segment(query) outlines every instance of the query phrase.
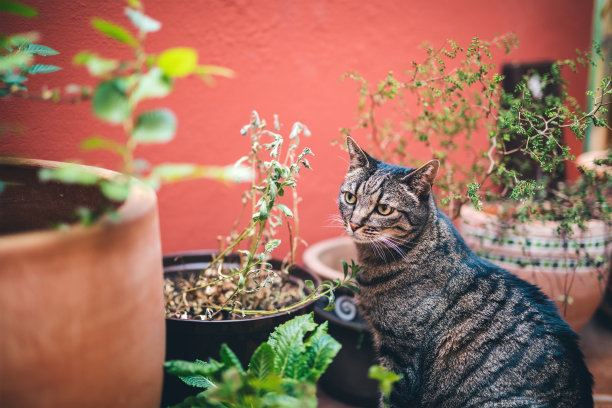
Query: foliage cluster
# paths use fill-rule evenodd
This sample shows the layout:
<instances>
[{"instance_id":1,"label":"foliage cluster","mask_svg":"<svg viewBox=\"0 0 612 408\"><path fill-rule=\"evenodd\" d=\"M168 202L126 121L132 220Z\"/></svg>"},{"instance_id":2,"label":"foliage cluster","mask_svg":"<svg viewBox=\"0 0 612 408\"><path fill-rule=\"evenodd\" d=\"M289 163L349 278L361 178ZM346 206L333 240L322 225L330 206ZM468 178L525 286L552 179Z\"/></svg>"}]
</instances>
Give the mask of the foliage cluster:
<instances>
[{"instance_id":1,"label":"foliage cluster","mask_svg":"<svg viewBox=\"0 0 612 408\"><path fill-rule=\"evenodd\" d=\"M165 367L170 374L177 375L187 384L205 390L194 396L189 397L174 407L213 407L217 408L244 407L262 408L267 407L317 407L316 382L342 347L327 332L327 322L317 326L311 314L296 317L277 327L266 342L262 343L253 354L246 370L232 351L224 344L220 351L220 361L212 359L207 362L200 361L190 362L177 360L166 362ZM306 338L308 332L313 333Z\"/></svg>"},{"instance_id":2,"label":"foliage cluster","mask_svg":"<svg viewBox=\"0 0 612 408\"><path fill-rule=\"evenodd\" d=\"M567 84L561 72L597 64L601 52L595 43L593 53L578 53L577 59L552 62L550 72L543 75L529 73L510 93L503 90L503 76L496 72L494 46L508 53L518 45L516 37L512 33L487 42L474 38L466 48L451 40L438 50L427 46L424 63L415 63L401 75L390 73L374 87L355 71L344 75L359 83L358 121L353 127L341 129L344 135L363 128L382 160L414 167L418 162L411 152L422 145L441 162L442 176L437 181L440 203L454 217L458 216L462 205L469 203L480 209L485 201L496 201L502 198L511 198L528 204L521 209L523 218L571 219L573 224L581 225L586 216L595 214L610 218L606 200L601 195L589 196L589 201L581 201L589 214L575 212L570 218L564 210L569 205L555 200L568 192L566 184L556 185L553 181L563 174L565 161L575 159L563 137L572 135L582 141L589 124L609 127L603 116L607 114L608 96L612 91L612 81L607 77L589 94L594 98L592 108L586 112L567 92ZM584 171L585 176L575 190L583 191L587 183L590 192L601 186L601 181ZM540 169L545 176L539 179L529 178L529 170ZM457 165L455 157L471 159L471 165ZM550 208L533 209L545 198Z\"/></svg>"},{"instance_id":3,"label":"foliage cluster","mask_svg":"<svg viewBox=\"0 0 612 408\"><path fill-rule=\"evenodd\" d=\"M161 30L161 23L144 13L142 4L137 0L130 0L124 11L134 27L133 31L101 18L94 18L90 21L96 31L133 50L133 58L126 60L102 57L97 52L83 51L74 56L74 64L85 66L89 72L98 82L91 96L93 112L102 121L122 128L126 136L123 142L99 136L90 137L83 141L81 146L83 150L101 150L111 152L118 157L120 174L111 180L103 179L77 166L68 165L57 169L42 171L41 179L99 186L104 194L112 200L124 201L135 177L157 188L163 183L199 177L208 177L223 180L248 180L248 169L237 167L219 167L180 163L166 163L154 166L143 159L136 157L135 150L140 145L170 142L175 137L178 121L172 110L164 107L138 111L139 104L148 99L165 97L171 93L177 80L194 74L209 83L214 75L229 77L233 75L231 70L221 67L198 64L198 53L195 49L184 47L170 48L158 54L148 53L145 49L146 35ZM51 49L13 37L5 40L7 44L19 43L14 53L24 60L18 64L23 73L52 72L52 66L24 65L29 54L52 55ZM13 84L11 89L26 90L21 84ZM54 100L59 99L59 93L53 92ZM88 88L73 86L81 91Z\"/></svg>"},{"instance_id":4,"label":"foliage cluster","mask_svg":"<svg viewBox=\"0 0 612 408\"><path fill-rule=\"evenodd\" d=\"M47 46L34 43L39 40L39 35L36 31L11 35L4 33L0 33L0 99L14 93L28 90L25 84L28 80L28 75L34 75L54 72L60 70L59 66L35 63L34 62L36 56L49 56L58 55L59 52ZM19 2L9 1L0 1L0 12L7 13L25 18L32 18L38 15L37 10ZM45 94L46 98L57 95Z\"/></svg>"},{"instance_id":5,"label":"foliage cluster","mask_svg":"<svg viewBox=\"0 0 612 408\"><path fill-rule=\"evenodd\" d=\"M283 288L288 278L300 242L299 233L299 210L298 179L301 169L311 169L307 156L314 155L308 146L300 150L300 136L310 136L308 128L300 122L294 123L288 136L281 135L278 117L274 118L273 130L268 130L266 122L253 110L250 122L242 128L241 135L250 137L250 152L238 161L237 165L248 163L253 173L251 184L242 195L242 207L230 235L220 240L219 255L197 276L197 281L190 284L167 282L167 313L178 316L193 315L194 303L197 309L203 311L201 317L207 319L217 317L220 311L226 311L238 318L248 315L264 315L289 311L324 296L330 299L329 307L333 307L334 290L341 286L356 289L352 281L360 268L356 265L344 265L344 280L324 281L316 287L311 280L305 281L307 292L288 300L289 304L279 305L272 296L263 295L269 287ZM282 243L277 237L279 230L283 225L287 229L289 240L289 250L281 268L277 270L268 262L273 250ZM211 296L212 289L230 291L221 304L215 303L215 298ZM233 265L225 259L234 252L240 253L240 265ZM189 302L183 300L186 291ZM229 266L228 270L224 269L225 264Z\"/></svg>"}]
</instances>

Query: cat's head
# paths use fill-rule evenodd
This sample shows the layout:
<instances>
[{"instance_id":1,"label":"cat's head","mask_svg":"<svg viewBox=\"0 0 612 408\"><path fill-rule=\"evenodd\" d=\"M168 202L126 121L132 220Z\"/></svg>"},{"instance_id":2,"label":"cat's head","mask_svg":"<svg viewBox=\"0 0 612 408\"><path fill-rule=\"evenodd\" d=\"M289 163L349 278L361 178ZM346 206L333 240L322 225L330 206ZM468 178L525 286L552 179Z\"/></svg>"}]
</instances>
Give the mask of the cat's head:
<instances>
[{"instance_id":1,"label":"cat's head","mask_svg":"<svg viewBox=\"0 0 612 408\"><path fill-rule=\"evenodd\" d=\"M404 245L408 245L421 230L427 221L430 210L430 197L432 185L439 168L439 160L432 160L417 169L387 164L374 158L361 149L353 139L348 136L347 143L350 160L349 168L340 190L338 201L340 212L346 232L357 243L397 249Z\"/></svg>"}]
</instances>

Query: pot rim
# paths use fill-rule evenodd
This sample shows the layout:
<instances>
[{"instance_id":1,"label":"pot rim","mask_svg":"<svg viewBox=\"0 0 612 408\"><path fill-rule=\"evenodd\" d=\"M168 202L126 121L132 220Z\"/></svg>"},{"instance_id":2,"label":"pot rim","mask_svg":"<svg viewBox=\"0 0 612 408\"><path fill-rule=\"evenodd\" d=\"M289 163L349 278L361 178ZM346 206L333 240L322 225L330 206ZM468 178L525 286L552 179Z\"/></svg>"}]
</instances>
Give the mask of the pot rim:
<instances>
[{"instance_id":1,"label":"pot rim","mask_svg":"<svg viewBox=\"0 0 612 408\"><path fill-rule=\"evenodd\" d=\"M321 261L321 254L328 250L342 246L349 245L354 246L353 239L345 235L332 238L324 239L309 246L304 250L302 258L306 267L315 272L313 274L321 276L326 279L331 279L342 278L343 276L342 272L334 268L329 267Z\"/></svg>"},{"instance_id":2,"label":"pot rim","mask_svg":"<svg viewBox=\"0 0 612 408\"><path fill-rule=\"evenodd\" d=\"M269 315L233 320L227 320L223 319L219 320L205 320L183 319L165 316L166 321L170 321L183 322L187 324L200 324L204 323L209 324L240 324L246 322L253 322L277 317L285 315L293 314L306 308L314 304L315 300L311 300L305 304L291 311L276 313ZM203 250L190 250L175 252L163 255L163 260L176 257L203 256L209 256L219 252L211 249L205 249ZM321 283L321 279L307 268L294 264L291 268L298 270L310 276L311 279L317 286ZM164 266L164 278L167 273L176 273L181 271L179 270L174 270L166 273L166 266ZM269 261L280 264L282 261L272 257ZM185 270L187 270L189 263L185 262Z\"/></svg>"},{"instance_id":3,"label":"pot rim","mask_svg":"<svg viewBox=\"0 0 612 408\"><path fill-rule=\"evenodd\" d=\"M60 230L51 228L14 233L0 236L0 253L10 253L17 248L32 247L55 244L59 240L78 240L84 237L103 233L107 230L136 221L147 214L151 209L157 205L157 197L155 191L136 178L132 177L130 190L126 199L117 209L119 220L112 220L108 215L103 215L94 225L86 226L79 223L69 224L67 228ZM0 165L9 165L33 168L57 168L66 164L66 162L32 159L8 158L0 158ZM93 171L102 178L111 179L121 173L98 167L76 164L76 166Z\"/></svg>"}]
</instances>

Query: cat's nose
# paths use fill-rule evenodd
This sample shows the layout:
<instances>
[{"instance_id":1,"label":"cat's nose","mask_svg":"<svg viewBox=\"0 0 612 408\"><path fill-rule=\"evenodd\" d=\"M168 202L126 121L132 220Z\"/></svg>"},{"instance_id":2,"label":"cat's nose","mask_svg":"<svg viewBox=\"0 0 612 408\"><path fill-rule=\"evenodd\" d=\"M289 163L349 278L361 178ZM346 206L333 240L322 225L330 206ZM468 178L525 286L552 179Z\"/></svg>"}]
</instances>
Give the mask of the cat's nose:
<instances>
[{"instance_id":1,"label":"cat's nose","mask_svg":"<svg viewBox=\"0 0 612 408\"><path fill-rule=\"evenodd\" d=\"M354 231L361 227L361 224L350 222L349 221L349 225L352 231Z\"/></svg>"}]
</instances>

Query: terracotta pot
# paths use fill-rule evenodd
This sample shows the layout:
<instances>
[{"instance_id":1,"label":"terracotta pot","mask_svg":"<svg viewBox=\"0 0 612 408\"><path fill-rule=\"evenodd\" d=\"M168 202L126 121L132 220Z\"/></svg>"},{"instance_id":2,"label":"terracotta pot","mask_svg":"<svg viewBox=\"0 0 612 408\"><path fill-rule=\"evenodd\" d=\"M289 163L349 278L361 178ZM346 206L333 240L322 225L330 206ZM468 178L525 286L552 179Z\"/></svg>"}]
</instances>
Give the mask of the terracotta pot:
<instances>
[{"instance_id":1,"label":"terracotta pot","mask_svg":"<svg viewBox=\"0 0 612 408\"><path fill-rule=\"evenodd\" d=\"M373 407L378 406L378 386L376 382L368 378L369 367L377 363L372 341L367 324L360 315L354 302L352 293L339 291L337 295L335 310L328 312L323 310L327 302L323 299L315 305L316 318L320 321L327 320L329 325L328 333L342 344L342 348L328 369L322 376L319 382L324 390L330 395L344 402L361 407ZM352 239L348 237L340 237L320 241L308 247L304 252L303 261L307 268L322 278L332 280L338 278L343 279L342 261L357 260L357 254Z\"/></svg>"},{"instance_id":2,"label":"terracotta pot","mask_svg":"<svg viewBox=\"0 0 612 408\"><path fill-rule=\"evenodd\" d=\"M606 394L594 394L593 399L594 397L594 408L612 408L612 395Z\"/></svg>"},{"instance_id":3,"label":"terracotta pot","mask_svg":"<svg viewBox=\"0 0 612 408\"><path fill-rule=\"evenodd\" d=\"M238 357L242 364L246 368L254 351L261 343L266 341L274 328L298 315L303 314L312 310L314 302L310 302L288 313L279 313L268 316L235 320L217 320L209 321L182 319L166 317L166 335L167 339L166 360L173 360L177 359L191 361L198 359L205 361L210 358L219 359L219 351L222 344L226 343ZM167 278L177 274L186 275L202 270L212 259L214 251L192 251L167 255L163 257L164 273ZM185 384L175 376L165 375L162 402L162 406L172 405L182 401L185 397L195 394L198 390ZM295 265L290 271L291 275L296 279L305 280L312 280L317 286L320 281L315 275ZM281 262L273 259L269 261L275 268L280 268ZM228 261L233 260L229 256Z\"/></svg>"},{"instance_id":4,"label":"terracotta pot","mask_svg":"<svg viewBox=\"0 0 612 408\"><path fill-rule=\"evenodd\" d=\"M37 161L2 161L0 165L0 178L6 185L0 196L0 331L0 405L9 407L159 407L165 346L161 254L155 192L136 182L124 203L111 203L94 187L38 181L39 167L55 167L60 163ZM51 229L54 222L73 222L75 210L83 204L97 211L109 206L116 208L120 220L113 221L105 217L89 228L75 223L63 229ZM92 169L102 177L111 177L114 173L100 169Z\"/></svg>"},{"instance_id":5,"label":"terracotta pot","mask_svg":"<svg viewBox=\"0 0 612 408\"><path fill-rule=\"evenodd\" d=\"M557 305L562 316L575 331L580 331L593 315L602 299L608 275L610 255L610 232L603 222L596 220L589 221L587 231L576 230L572 238L564 239L557 234L557 222L535 222L527 224L520 224L510 229L502 229L500 221L496 215L465 206L462 208L459 228L466 242L476 253L525 280L540 287Z\"/></svg>"}]
</instances>

